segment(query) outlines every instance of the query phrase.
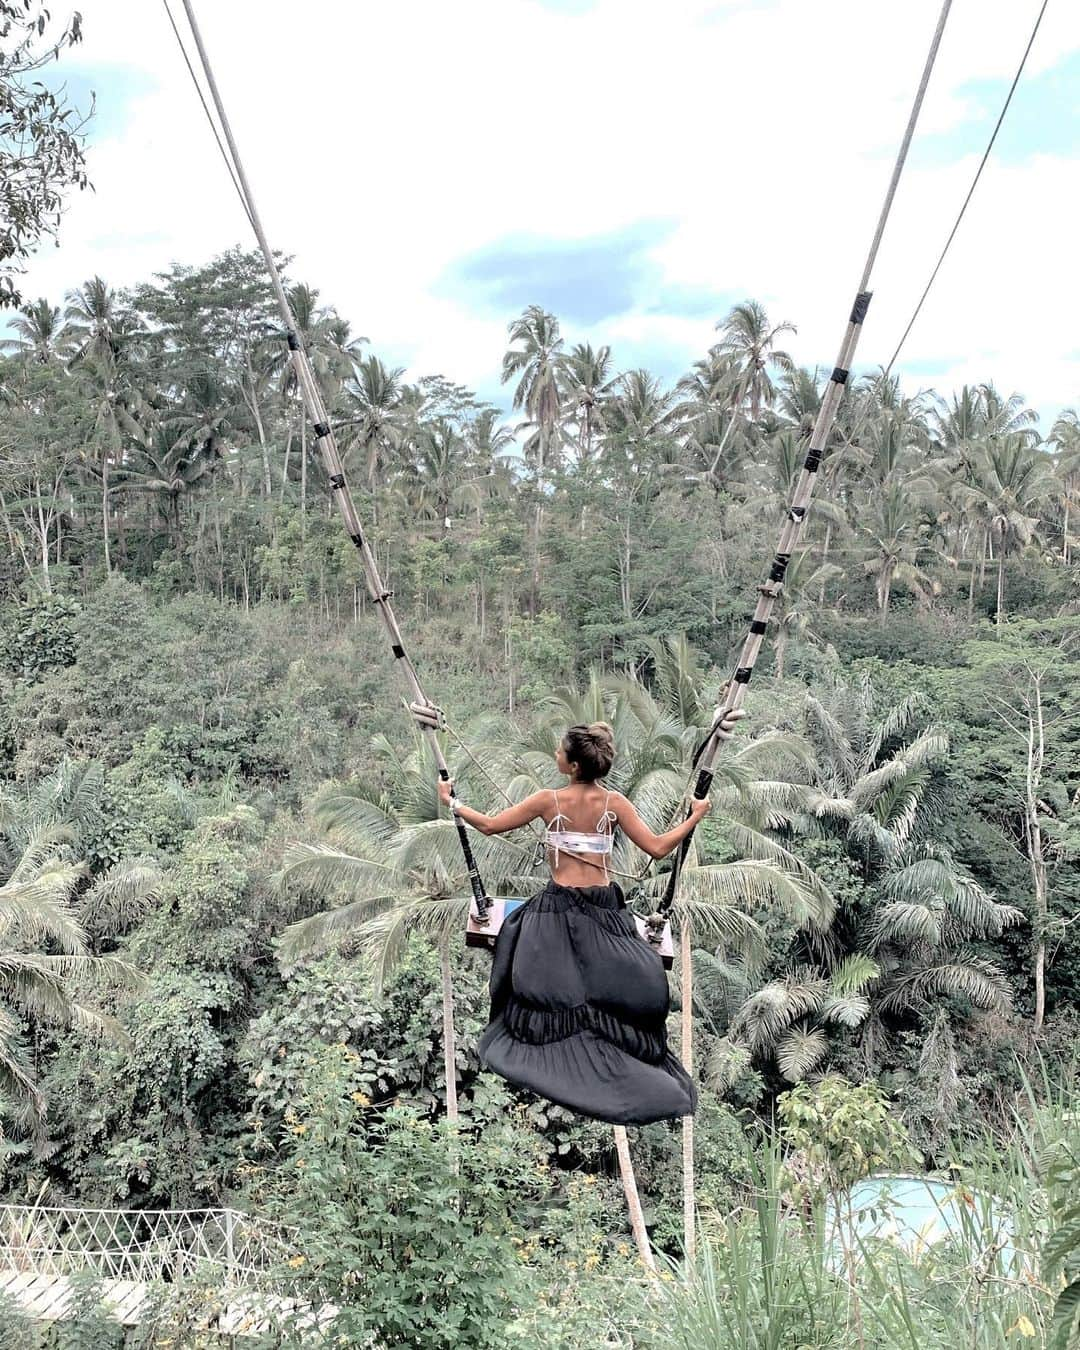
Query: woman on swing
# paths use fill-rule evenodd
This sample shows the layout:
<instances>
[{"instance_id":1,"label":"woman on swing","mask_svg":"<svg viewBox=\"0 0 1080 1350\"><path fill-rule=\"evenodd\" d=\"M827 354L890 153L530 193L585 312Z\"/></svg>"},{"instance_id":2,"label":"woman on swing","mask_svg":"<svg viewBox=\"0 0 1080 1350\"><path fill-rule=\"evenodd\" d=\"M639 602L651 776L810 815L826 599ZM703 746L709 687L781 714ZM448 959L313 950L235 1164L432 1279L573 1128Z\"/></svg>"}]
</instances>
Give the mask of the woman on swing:
<instances>
[{"instance_id":1,"label":"woman on swing","mask_svg":"<svg viewBox=\"0 0 1080 1350\"><path fill-rule=\"evenodd\" d=\"M497 938L490 984L491 1020L478 1046L482 1061L501 1076L577 1113L615 1124L640 1124L693 1114L697 1092L683 1067L667 1047L666 1029L670 993L660 955L640 935L608 868L616 827L654 860L672 853L710 809L709 799L694 799L687 819L662 835L653 833L624 796L603 786L615 756L612 728L605 722L570 727L555 754L557 767L570 781L561 789L540 791L491 817L452 800L451 785L441 781L438 794L467 823L486 835L505 833L542 818L551 880L536 896L507 915ZM731 711L720 729L725 740L744 711Z\"/></svg>"}]
</instances>

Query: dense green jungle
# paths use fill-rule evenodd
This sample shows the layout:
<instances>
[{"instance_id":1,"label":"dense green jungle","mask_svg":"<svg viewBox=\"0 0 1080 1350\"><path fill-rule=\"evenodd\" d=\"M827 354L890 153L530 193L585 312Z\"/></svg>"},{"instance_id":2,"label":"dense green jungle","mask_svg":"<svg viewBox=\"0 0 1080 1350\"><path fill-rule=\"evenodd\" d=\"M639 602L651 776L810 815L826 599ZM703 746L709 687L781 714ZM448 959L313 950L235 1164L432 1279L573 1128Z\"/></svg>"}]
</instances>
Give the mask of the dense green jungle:
<instances>
[{"instance_id":1,"label":"dense green jungle","mask_svg":"<svg viewBox=\"0 0 1080 1350\"><path fill-rule=\"evenodd\" d=\"M57 297L21 295L23 263L59 228L66 196L88 185L84 123L39 72L82 36L77 14L54 32L38 0L0 2L0 427L0 1350L253 1346L700 1350L1068 1350L1080 1327L1080 564L1080 416L1047 418L992 383L917 392L886 370L853 373L823 455L817 496L775 604L738 733L725 748L678 886L670 1039L701 1088L697 1117L629 1130L636 1210L621 1135L519 1090L479 1066L491 956L463 943L469 888L455 827L437 792L434 737L420 729L306 417L261 256L238 249L118 288L97 275ZM335 431L359 513L426 694L443 713L436 736L464 801L485 812L560 782L553 755L570 723L609 720L618 746L610 781L659 833L684 813L697 748L713 726L801 471L829 372L798 367L784 347L792 328L749 299L716 318L715 341L677 381L619 366L617 350L575 342L541 304L509 318L499 407L439 374L406 376L316 290L292 274L287 295ZM471 836L491 895L530 896L544 875L532 834ZM670 873L619 837L613 865L634 910L652 912ZM904 1232L880 1187L892 1183L935 1197Z\"/></svg>"},{"instance_id":2,"label":"dense green jungle","mask_svg":"<svg viewBox=\"0 0 1080 1350\"><path fill-rule=\"evenodd\" d=\"M702 1275L682 1283L681 1138L676 1124L630 1131L634 1162L662 1278L645 1280L629 1233L609 1129L513 1091L477 1066L489 956L462 944L467 881L448 816L306 426L257 258L237 251L121 293L100 280L21 309L3 359L0 781L3 1187L8 1204L131 1210L233 1207L287 1233L276 1275L299 1299L340 1309L328 1345L1007 1345L1050 1342L1054 1300L1076 1266L1075 1052L1080 981L1080 578L1071 521L1080 501L1080 422L1067 412L1043 440L1021 396L983 384L944 398L869 372L850 388L824 462L822 491L789 572L741 732L719 763L713 813L699 829L676 915L692 934L694 1055L703 1096L695 1136ZM503 368L511 417L436 375L409 384L317 292L297 282L289 293L333 417L356 498L425 688L450 719L444 747L464 799L486 809L558 780L552 754L568 723L606 716L619 744L611 780L658 830L678 815L692 757L737 652L819 404L823 373L796 367L782 349L785 328L748 300L718 322L716 344L672 387L562 336L557 317L533 306L511 322ZM813 1215L861 1175L881 1169L949 1174L1015 1205L1031 1263L1013 1279L946 1247L835 1271ZM537 889L531 837L475 838L488 887L505 895ZM207 1290L172 1287L153 1344L198 1344ZM103 1313L46 1333L10 1312L5 1344L121 1341ZM665 877L623 842L615 860L643 913ZM313 1343L284 1313L265 1343Z\"/></svg>"}]
</instances>

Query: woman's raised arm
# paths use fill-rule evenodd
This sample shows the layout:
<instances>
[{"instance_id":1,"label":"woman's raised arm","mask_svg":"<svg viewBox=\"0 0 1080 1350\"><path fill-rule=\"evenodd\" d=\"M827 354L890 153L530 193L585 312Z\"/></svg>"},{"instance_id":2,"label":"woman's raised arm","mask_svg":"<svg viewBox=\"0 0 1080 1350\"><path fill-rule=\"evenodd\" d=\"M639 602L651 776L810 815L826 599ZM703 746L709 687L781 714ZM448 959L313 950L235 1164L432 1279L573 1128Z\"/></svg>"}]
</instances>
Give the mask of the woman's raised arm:
<instances>
[{"instance_id":1,"label":"woman's raised arm","mask_svg":"<svg viewBox=\"0 0 1080 1350\"><path fill-rule=\"evenodd\" d=\"M660 859L668 855L683 841L696 825L711 809L711 802L707 799L692 798L689 817L681 823L663 834L656 834L646 825L631 802L620 794L613 793L610 800L610 808L614 811L619 825L627 836L635 845L654 859Z\"/></svg>"},{"instance_id":2,"label":"woman's raised arm","mask_svg":"<svg viewBox=\"0 0 1080 1350\"><path fill-rule=\"evenodd\" d=\"M485 835L500 834L522 827L541 815L544 803L550 797L550 793L539 791L525 798L520 802L491 816L477 811L458 802L457 813L460 818ZM450 785L440 779L438 786L440 800L445 804L450 804L451 796Z\"/></svg>"}]
</instances>

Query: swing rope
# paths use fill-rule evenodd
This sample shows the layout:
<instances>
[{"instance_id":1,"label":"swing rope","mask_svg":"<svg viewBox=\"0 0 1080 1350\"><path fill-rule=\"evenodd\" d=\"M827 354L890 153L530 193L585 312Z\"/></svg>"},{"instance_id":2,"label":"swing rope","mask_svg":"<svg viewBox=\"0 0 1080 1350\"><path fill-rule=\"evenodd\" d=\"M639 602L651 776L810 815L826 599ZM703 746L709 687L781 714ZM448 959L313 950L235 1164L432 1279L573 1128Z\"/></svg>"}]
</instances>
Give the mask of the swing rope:
<instances>
[{"instance_id":1,"label":"swing rope","mask_svg":"<svg viewBox=\"0 0 1080 1350\"><path fill-rule=\"evenodd\" d=\"M777 547L766 580L759 588L759 598L731 682L715 716L711 730L694 757L697 777L693 796L704 799L711 789L717 760L724 741L720 728L724 717L742 705L792 555L802 532L820 465L846 384L872 296L868 287L937 56L952 0L944 0L862 273L838 355L813 428L804 464L782 527ZM650 923L660 925L667 920L676 898L682 868L690 851L693 829L676 851L664 897Z\"/></svg>"},{"instance_id":2,"label":"swing rope","mask_svg":"<svg viewBox=\"0 0 1080 1350\"><path fill-rule=\"evenodd\" d=\"M182 0L194 42L228 150L215 135L263 254L286 333L289 354L331 488L347 532L360 557L371 600L384 625L394 657L408 691L410 711L429 743L440 779L450 783L450 773L438 737L440 721L437 708L426 695L408 653L391 604L391 592L384 587L375 557L365 536L351 494L325 404L316 381L273 252L269 244L206 51L191 0ZM486 917L491 905L479 873L463 820L454 812L457 834L478 913ZM171 22L168 0L163 0ZM203 105L209 118L209 109L203 99Z\"/></svg>"}]
</instances>

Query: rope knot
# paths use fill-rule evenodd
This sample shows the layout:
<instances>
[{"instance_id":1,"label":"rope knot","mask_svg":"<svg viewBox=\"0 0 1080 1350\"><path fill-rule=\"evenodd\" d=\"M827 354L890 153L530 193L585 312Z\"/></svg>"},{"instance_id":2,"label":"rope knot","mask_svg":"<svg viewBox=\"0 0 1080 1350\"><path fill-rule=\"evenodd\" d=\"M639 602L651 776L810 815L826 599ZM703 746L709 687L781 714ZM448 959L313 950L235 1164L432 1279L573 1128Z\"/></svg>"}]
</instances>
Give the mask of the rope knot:
<instances>
[{"instance_id":1,"label":"rope knot","mask_svg":"<svg viewBox=\"0 0 1080 1350\"><path fill-rule=\"evenodd\" d=\"M445 712L439 707L429 702L412 702L407 705L409 712L421 729L437 731L445 730L447 726Z\"/></svg>"},{"instance_id":2,"label":"rope knot","mask_svg":"<svg viewBox=\"0 0 1080 1350\"><path fill-rule=\"evenodd\" d=\"M666 917L662 912L656 911L645 918L645 927L647 940L651 945L659 946L662 940L666 923Z\"/></svg>"}]
</instances>

